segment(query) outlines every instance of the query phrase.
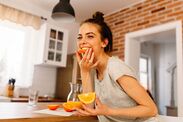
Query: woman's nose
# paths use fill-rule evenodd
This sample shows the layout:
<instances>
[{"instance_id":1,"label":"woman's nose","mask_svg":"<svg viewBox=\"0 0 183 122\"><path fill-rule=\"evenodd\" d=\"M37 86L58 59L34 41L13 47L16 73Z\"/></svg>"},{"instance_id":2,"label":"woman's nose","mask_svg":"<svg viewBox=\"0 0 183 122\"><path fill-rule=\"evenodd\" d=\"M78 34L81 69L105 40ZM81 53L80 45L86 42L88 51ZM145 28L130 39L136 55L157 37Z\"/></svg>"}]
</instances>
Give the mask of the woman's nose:
<instances>
[{"instance_id":1,"label":"woman's nose","mask_svg":"<svg viewBox=\"0 0 183 122\"><path fill-rule=\"evenodd\" d=\"M80 44L86 44L86 40L87 39L83 38L80 40Z\"/></svg>"}]
</instances>

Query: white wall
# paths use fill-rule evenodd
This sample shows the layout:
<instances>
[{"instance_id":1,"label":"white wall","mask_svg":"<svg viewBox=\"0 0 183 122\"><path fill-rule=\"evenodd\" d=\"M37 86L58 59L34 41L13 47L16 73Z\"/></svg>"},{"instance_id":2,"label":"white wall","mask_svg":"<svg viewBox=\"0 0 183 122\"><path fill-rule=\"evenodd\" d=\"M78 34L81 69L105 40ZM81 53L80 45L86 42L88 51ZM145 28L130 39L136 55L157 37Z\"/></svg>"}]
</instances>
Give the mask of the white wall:
<instances>
[{"instance_id":1,"label":"white wall","mask_svg":"<svg viewBox=\"0 0 183 122\"><path fill-rule=\"evenodd\" d=\"M46 11L37 7L34 5L29 4L29 5L26 4L26 0L1 0L0 3L16 8L20 10L25 11L31 13L35 15L42 16L48 19L47 22L55 25L68 30L69 32L68 52L70 54L75 52L76 48L76 39L78 31L79 25L80 24L76 22L65 24L67 23L61 23L54 21L51 17L51 12ZM42 92L40 93L41 95L48 94L53 95L55 91L56 77L56 68L46 67L35 67L35 69L33 77L33 88L36 88L40 90ZM25 91L27 90L23 90L21 91Z\"/></svg>"},{"instance_id":2,"label":"white wall","mask_svg":"<svg viewBox=\"0 0 183 122\"><path fill-rule=\"evenodd\" d=\"M167 72L167 70L172 64L176 62L176 52L175 43L170 43L172 44L156 44L155 47L154 52L155 50L155 63L156 81L156 86L158 89L158 97L157 95L159 102L158 102L160 109L161 107L160 112L161 113L165 115L166 115L166 106L170 105L171 87L171 74Z\"/></svg>"},{"instance_id":3,"label":"white wall","mask_svg":"<svg viewBox=\"0 0 183 122\"><path fill-rule=\"evenodd\" d=\"M150 42L146 42L142 44L141 45L141 54L143 54L147 56L151 59L151 73L152 79L149 81L156 82L156 97L157 103L160 109L160 113L166 115L166 106L169 105L170 105L171 87L171 74L167 72L167 70L172 64L176 62L176 47L175 43L161 44L154 44ZM176 102L175 102L177 105L177 98L176 93L177 95L176 89L178 88L175 88L175 98ZM175 85L176 87L176 83L175 81ZM155 87L154 85L153 88ZM153 83L152 84L153 86Z\"/></svg>"},{"instance_id":4,"label":"white wall","mask_svg":"<svg viewBox=\"0 0 183 122\"><path fill-rule=\"evenodd\" d=\"M51 67L37 66L35 66L33 77L33 89L38 89L39 91L39 95L43 96L44 95L46 94L50 96L54 96L55 94L56 76L56 72L55 68Z\"/></svg>"}]
</instances>

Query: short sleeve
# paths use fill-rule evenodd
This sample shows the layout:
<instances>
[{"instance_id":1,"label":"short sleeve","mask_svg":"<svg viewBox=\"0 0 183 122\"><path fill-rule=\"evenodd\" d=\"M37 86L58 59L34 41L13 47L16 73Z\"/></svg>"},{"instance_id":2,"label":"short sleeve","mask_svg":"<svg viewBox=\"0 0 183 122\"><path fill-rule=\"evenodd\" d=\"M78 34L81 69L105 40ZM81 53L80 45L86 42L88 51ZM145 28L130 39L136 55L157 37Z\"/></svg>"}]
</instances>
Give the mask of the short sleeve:
<instances>
[{"instance_id":1,"label":"short sleeve","mask_svg":"<svg viewBox=\"0 0 183 122\"><path fill-rule=\"evenodd\" d=\"M135 70L126 64L121 60L118 58L112 57L109 62L108 67L108 71L111 78L115 81L117 81L117 78L118 80L121 76L126 75L131 76L137 79L138 79L136 74Z\"/></svg>"}]
</instances>

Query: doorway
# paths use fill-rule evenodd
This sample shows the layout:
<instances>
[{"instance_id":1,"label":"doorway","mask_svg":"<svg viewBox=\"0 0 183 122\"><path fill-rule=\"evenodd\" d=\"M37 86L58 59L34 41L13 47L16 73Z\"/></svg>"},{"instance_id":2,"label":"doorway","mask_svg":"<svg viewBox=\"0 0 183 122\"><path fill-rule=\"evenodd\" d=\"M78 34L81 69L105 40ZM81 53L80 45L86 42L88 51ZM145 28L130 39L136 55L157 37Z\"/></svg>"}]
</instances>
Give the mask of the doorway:
<instances>
[{"instance_id":1,"label":"doorway","mask_svg":"<svg viewBox=\"0 0 183 122\"><path fill-rule=\"evenodd\" d=\"M182 59L182 25L181 21L175 21L177 22L173 22L165 24L152 27L134 32L129 33L125 35L125 62L135 68L139 73L140 75L141 69L140 71L141 68L139 64L140 58L143 58L148 59L147 62L149 70L147 80L148 78L148 83L146 83L148 89L152 94L156 101L160 111L160 114L167 114L166 106L170 106L168 105L171 104L171 98L174 98L173 101L176 106L177 106L178 110L178 116L183 116L183 110L180 109L183 108L183 103L180 102L183 101L183 98L181 94L183 91L181 87L183 86L183 76L182 78L183 71L182 66L183 68ZM173 76L172 72L174 72ZM174 90L171 89L173 88Z\"/></svg>"}]
</instances>

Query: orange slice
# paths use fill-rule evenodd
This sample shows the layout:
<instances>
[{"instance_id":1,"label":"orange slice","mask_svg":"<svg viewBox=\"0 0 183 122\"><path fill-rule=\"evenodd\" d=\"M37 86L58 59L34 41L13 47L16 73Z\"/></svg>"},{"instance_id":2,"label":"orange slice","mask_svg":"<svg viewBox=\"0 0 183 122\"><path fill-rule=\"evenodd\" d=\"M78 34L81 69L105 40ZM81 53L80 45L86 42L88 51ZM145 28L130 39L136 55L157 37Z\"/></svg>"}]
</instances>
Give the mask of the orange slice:
<instances>
[{"instance_id":1,"label":"orange slice","mask_svg":"<svg viewBox=\"0 0 183 122\"><path fill-rule=\"evenodd\" d=\"M55 105L51 104L52 105L48 105L48 108L51 110L55 110L60 107L58 106L60 105Z\"/></svg>"},{"instance_id":2,"label":"orange slice","mask_svg":"<svg viewBox=\"0 0 183 122\"><path fill-rule=\"evenodd\" d=\"M78 95L79 100L84 103L86 104L90 104L90 103L94 102L96 94L95 96L95 92L90 92L88 93L83 93Z\"/></svg>"},{"instance_id":3,"label":"orange slice","mask_svg":"<svg viewBox=\"0 0 183 122\"><path fill-rule=\"evenodd\" d=\"M77 108L81 108L82 107L81 102L77 101L70 101L63 103L63 107L65 111L70 112L74 111L76 107Z\"/></svg>"},{"instance_id":4,"label":"orange slice","mask_svg":"<svg viewBox=\"0 0 183 122\"><path fill-rule=\"evenodd\" d=\"M79 49L78 52L80 54L84 54L88 48L81 48L83 49Z\"/></svg>"}]
</instances>

